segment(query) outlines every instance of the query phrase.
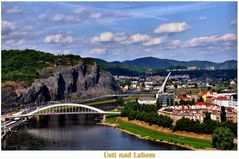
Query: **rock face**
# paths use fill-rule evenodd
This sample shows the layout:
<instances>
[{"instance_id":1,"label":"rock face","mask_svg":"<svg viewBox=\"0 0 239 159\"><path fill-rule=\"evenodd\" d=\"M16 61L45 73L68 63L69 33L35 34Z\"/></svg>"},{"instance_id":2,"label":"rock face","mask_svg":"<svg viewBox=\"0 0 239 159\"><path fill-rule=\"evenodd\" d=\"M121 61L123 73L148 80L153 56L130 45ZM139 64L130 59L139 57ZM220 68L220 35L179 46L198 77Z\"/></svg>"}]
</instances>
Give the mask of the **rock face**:
<instances>
[{"instance_id":1,"label":"rock face","mask_svg":"<svg viewBox=\"0 0 239 159\"><path fill-rule=\"evenodd\" d=\"M38 72L44 78L40 79L34 81L31 86L22 93L19 97L19 103L37 103L51 101L55 101L72 98L73 99L86 98L109 94L118 94L122 93L121 89L110 73L100 70L95 63L92 65L86 65L81 62L79 64L72 66L59 66L52 68L47 67Z\"/></svg>"},{"instance_id":2,"label":"rock face","mask_svg":"<svg viewBox=\"0 0 239 159\"><path fill-rule=\"evenodd\" d=\"M17 100L20 94L22 94L21 90L25 90L27 86L26 85L24 82L20 82L9 81L2 83L1 88L1 111L2 113L6 112L10 109L15 109L12 107L16 106L17 102Z\"/></svg>"}]
</instances>

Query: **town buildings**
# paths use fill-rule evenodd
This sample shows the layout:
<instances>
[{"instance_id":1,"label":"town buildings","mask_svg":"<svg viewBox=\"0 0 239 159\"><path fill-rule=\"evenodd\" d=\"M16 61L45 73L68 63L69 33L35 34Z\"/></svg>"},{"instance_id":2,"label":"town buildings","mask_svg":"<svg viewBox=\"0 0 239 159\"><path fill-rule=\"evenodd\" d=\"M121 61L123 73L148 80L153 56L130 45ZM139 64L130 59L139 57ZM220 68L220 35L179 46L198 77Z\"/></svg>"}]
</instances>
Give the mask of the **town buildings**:
<instances>
[{"instance_id":1,"label":"town buildings","mask_svg":"<svg viewBox=\"0 0 239 159\"><path fill-rule=\"evenodd\" d=\"M173 119L175 124L176 122L176 121L184 117L185 118L196 120L198 120L202 123L204 118L205 118L205 112L209 112L212 120L222 121L221 120L220 115L221 111L221 107L220 106L210 105L212 106L200 105L193 105L191 106L176 106L162 107L162 108L158 110L158 114L166 115ZM231 121L235 123L237 122L237 109L227 107L225 109L227 120L227 121Z\"/></svg>"}]
</instances>

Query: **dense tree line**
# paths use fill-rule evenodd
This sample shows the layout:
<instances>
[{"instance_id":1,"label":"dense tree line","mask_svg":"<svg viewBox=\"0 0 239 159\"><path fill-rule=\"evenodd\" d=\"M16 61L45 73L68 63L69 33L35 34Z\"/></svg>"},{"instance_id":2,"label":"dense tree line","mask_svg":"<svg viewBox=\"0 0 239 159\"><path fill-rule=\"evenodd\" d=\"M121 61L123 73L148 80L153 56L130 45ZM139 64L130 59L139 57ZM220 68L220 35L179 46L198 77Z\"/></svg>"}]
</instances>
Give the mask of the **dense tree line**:
<instances>
[{"instance_id":1,"label":"dense tree line","mask_svg":"<svg viewBox=\"0 0 239 159\"><path fill-rule=\"evenodd\" d=\"M157 112L157 107L154 105L141 105L136 102L129 102L125 104L124 103L123 111L122 109L121 116L125 117L127 116L129 120L133 120L135 119L143 121L147 122L145 123L160 125L158 126L168 127L168 128L172 127L173 120L169 117L164 115L158 115Z\"/></svg>"},{"instance_id":2,"label":"dense tree line","mask_svg":"<svg viewBox=\"0 0 239 159\"><path fill-rule=\"evenodd\" d=\"M198 120L189 119L184 117L178 120L174 126L172 126L173 121L170 117L162 115L158 115L157 112L157 103L155 107L155 105L141 105L136 102L128 102L123 105L123 110L122 108L121 116L126 117L130 120L134 120L135 119L139 120L144 121L150 124L155 124L160 126L172 128L173 131L181 130L182 131L192 132L199 133L208 134L212 134L216 128L221 127L226 127L230 129L233 133L236 137L237 135L237 124L229 121L221 121L223 122L216 121L211 119L210 114L211 113L205 112L205 117L202 123ZM223 112L223 107L222 109L222 114Z\"/></svg>"},{"instance_id":3,"label":"dense tree line","mask_svg":"<svg viewBox=\"0 0 239 159\"><path fill-rule=\"evenodd\" d=\"M201 124L199 120L194 121L193 119L183 118L182 118L177 121L175 126L173 128L174 131L180 130L183 131L193 132L197 133L212 134L216 128L221 127L226 127L230 129L233 133L236 137L237 135L237 124L233 123L229 121L224 122L220 123L219 121L211 120L212 119L206 120L204 120Z\"/></svg>"}]
</instances>

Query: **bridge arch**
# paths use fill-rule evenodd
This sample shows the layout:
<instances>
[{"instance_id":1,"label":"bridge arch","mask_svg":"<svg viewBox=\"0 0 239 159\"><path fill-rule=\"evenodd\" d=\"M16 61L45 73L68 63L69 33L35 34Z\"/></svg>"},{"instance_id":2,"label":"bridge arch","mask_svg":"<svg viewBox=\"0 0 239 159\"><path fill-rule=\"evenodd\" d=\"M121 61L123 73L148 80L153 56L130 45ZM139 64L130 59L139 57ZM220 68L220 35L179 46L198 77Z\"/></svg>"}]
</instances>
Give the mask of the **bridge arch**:
<instances>
[{"instance_id":1,"label":"bridge arch","mask_svg":"<svg viewBox=\"0 0 239 159\"><path fill-rule=\"evenodd\" d=\"M43 107L35 110L25 115L26 116L31 116L35 115L40 112L44 112L46 110L51 110L51 108L64 107L62 106L70 107L74 107L85 108L85 109L90 111L93 112L101 114L105 114L108 113L104 111L94 107L86 105L73 103L60 103L58 104L54 104L46 106Z\"/></svg>"}]
</instances>

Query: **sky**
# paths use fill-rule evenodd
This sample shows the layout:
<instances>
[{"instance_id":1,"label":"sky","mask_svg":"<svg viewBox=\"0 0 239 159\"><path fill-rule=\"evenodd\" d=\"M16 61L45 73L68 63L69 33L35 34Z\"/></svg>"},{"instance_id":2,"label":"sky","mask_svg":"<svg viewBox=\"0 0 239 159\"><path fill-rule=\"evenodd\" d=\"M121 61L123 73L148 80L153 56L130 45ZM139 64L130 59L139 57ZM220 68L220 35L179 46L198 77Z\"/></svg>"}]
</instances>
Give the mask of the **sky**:
<instances>
[{"instance_id":1,"label":"sky","mask_svg":"<svg viewBox=\"0 0 239 159\"><path fill-rule=\"evenodd\" d=\"M85 57L91 57L103 59L109 61L117 61L132 60L138 58L150 56L165 59L173 59L182 61L197 60L204 60L216 62L222 62L226 60L237 59L237 2L2 2L1 13L2 13L1 26L1 50L18 49L32 49L44 51L56 54L76 54Z\"/></svg>"}]
</instances>

